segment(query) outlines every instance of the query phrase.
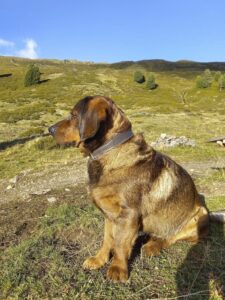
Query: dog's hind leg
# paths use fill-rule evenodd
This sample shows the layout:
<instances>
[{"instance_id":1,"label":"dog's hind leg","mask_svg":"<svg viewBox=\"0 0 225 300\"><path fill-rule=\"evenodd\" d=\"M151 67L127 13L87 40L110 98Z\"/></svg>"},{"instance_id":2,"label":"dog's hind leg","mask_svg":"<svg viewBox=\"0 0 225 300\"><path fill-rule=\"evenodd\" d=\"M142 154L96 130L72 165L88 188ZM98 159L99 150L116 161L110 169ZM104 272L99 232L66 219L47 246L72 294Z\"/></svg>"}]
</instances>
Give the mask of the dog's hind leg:
<instances>
[{"instance_id":1,"label":"dog's hind leg","mask_svg":"<svg viewBox=\"0 0 225 300\"><path fill-rule=\"evenodd\" d=\"M147 256L151 256L158 255L163 248L167 248L172 244L180 240L183 240L195 243L199 242L202 239L206 236L207 236L209 227L209 217L207 209L203 206L201 206L196 208L196 212L193 216L184 226L178 233L171 237L166 239L161 239L153 238L142 247L142 255Z\"/></svg>"},{"instance_id":2,"label":"dog's hind leg","mask_svg":"<svg viewBox=\"0 0 225 300\"><path fill-rule=\"evenodd\" d=\"M183 240L195 243L197 243L208 235L209 227L209 215L207 209L203 206L199 206L201 207L197 207L197 211L194 215L182 229L182 230L178 232L175 236L171 238L171 243L175 243L176 241Z\"/></svg>"}]
</instances>

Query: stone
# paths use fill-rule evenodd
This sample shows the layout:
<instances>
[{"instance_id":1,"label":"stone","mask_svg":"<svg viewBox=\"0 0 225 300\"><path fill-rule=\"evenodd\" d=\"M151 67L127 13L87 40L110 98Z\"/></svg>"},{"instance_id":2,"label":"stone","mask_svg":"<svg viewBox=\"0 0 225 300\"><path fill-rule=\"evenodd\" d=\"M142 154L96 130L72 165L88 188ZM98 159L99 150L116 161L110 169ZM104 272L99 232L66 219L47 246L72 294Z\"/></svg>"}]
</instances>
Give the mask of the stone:
<instances>
[{"instance_id":1,"label":"stone","mask_svg":"<svg viewBox=\"0 0 225 300\"><path fill-rule=\"evenodd\" d=\"M32 195L42 195L46 194L52 190L50 189L45 189L43 190L35 191L30 194Z\"/></svg>"},{"instance_id":2,"label":"stone","mask_svg":"<svg viewBox=\"0 0 225 300\"><path fill-rule=\"evenodd\" d=\"M47 199L49 203L53 203L56 202L57 199L56 198L52 196L53 197L48 197Z\"/></svg>"},{"instance_id":3,"label":"stone","mask_svg":"<svg viewBox=\"0 0 225 300\"><path fill-rule=\"evenodd\" d=\"M191 140L184 136L177 137L172 135L168 135L164 133L162 133L158 139L154 142L151 143L151 146L156 147L169 147L184 146L188 146L195 147L196 145L195 141L193 140Z\"/></svg>"},{"instance_id":4,"label":"stone","mask_svg":"<svg viewBox=\"0 0 225 300\"><path fill-rule=\"evenodd\" d=\"M160 138L164 139L165 138L168 136L164 133L163 132L160 136Z\"/></svg>"},{"instance_id":5,"label":"stone","mask_svg":"<svg viewBox=\"0 0 225 300\"><path fill-rule=\"evenodd\" d=\"M15 176L9 180L9 183L14 184L16 184L18 180L19 176L17 175Z\"/></svg>"}]
</instances>

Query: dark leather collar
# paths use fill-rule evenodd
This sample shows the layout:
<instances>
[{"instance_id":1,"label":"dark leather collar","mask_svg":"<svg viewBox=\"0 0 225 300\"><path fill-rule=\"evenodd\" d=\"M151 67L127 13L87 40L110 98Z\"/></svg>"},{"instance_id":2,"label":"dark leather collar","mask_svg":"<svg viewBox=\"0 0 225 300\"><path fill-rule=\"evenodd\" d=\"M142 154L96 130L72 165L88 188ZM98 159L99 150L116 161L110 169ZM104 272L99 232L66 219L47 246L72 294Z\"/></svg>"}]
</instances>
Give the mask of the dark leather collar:
<instances>
[{"instance_id":1,"label":"dark leather collar","mask_svg":"<svg viewBox=\"0 0 225 300\"><path fill-rule=\"evenodd\" d=\"M130 138L134 136L134 135L131 129L127 131L122 133L119 133L109 141L98 148L91 153L90 154L91 158L95 160L96 159L97 159L104 154L117 146L125 142L130 139Z\"/></svg>"}]
</instances>

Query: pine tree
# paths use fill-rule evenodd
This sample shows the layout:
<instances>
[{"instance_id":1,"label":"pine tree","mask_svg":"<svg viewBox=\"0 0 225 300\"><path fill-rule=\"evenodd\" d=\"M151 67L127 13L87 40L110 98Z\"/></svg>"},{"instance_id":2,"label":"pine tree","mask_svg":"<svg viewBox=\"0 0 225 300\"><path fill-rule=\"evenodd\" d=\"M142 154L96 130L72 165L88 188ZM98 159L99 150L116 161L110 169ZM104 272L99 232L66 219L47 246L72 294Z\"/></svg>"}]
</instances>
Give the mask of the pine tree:
<instances>
[{"instance_id":1,"label":"pine tree","mask_svg":"<svg viewBox=\"0 0 225 300\"><path fill-rule=\"evenodd\" d=\"M41 75L39 68L34 64L30 64L27 71L26 76L25 74L24 84L26 87L32 85L39 83L40 79L40 75Z\"/></svg>"},{"instance_id":2,"label":"pine tree","mask_svg":"<svg viewBox=\"0 0 225 300\"><path fill-rule=\"evenodd\" d=\"M147 88L151 90L156 88L155 77L153 73L150 73L148 76L146 84Z\"/></svg>"},{"instance_id":3,"label":"pine tree","mask_svg":"<svg viewBox=\"0 0 225 300\"><path fill-rule=\"evenodd\" d=\"M134 81L138 83L142 83L145 82L145 77L141 71L136 71L134 74Z\"/></svg>"}]
</instances>

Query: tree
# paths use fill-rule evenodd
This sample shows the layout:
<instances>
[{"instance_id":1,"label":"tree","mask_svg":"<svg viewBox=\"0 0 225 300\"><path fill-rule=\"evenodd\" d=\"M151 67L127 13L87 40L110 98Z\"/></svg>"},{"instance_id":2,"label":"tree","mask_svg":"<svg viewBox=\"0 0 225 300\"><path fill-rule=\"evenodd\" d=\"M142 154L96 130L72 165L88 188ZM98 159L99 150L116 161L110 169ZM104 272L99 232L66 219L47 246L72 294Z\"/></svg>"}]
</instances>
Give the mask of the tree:
<instances>
[{"instance_id":1,"label":"tree","mask_svg":"<svg viewBox=\"0 0 225 300\"><path fill-rule=\"evenodd\" d=\"M30 64L26 73L24 81L24 84L26 87L32 85L39 83L40 79L40 75L41 75L39 68L39 67L32 63L33 64Z\"/></svg>"},{"instance_id":2,"label":"tree","mask_svg":"<svg viewBox=\"0 0 225 300\"><path fill-rule=\"evenodd\" d=\"M200 75L198 76L197 76L196 80L196 84L197 88L206 88L210 86L210 83L204 75Z\"/></svg>"},{"instance_id":3,"label":"tree","mask_svg":"<svg viewBox=\"0 0 225 300\"><path fill-rule=\"evenodd\" d=\"M225 89L225 75L221 75L218 82L219 84L219 90L221 91Z\"/></svg>"},{"instance_id":4,"label":"tree","mask_svg":"<svg viewBox=\"0 0 225 300\"><path fill-rule=\"evenodd\" d=\"M155 77L153 73L150 73L148 76L146 84L147 88L151 90L156 88Z\"/></svg>"},{"instance_id":5,"label":"tree","mask_svg":"<svg viewBox=\"0 0 225 300\"><path fill-rule=\"evenodd\" d=\"M208 82L210 86L213 80L213 77L211 73L210 69L206 69L203 74L203 78L204 76L205 80L209 81Z\"/></svg>"},{"instance_id":6,"label":"tree","mask_svg":"<svg viewBox=\"0 0 225 300\"><path fill-rule=\"evenodd\" d=\"M141 71L136 71L134 74L134 81L138 83L142 83L145 82L145 77Z\"/></svg>"},{"instance_id":7,"label":"tree","mask_svg":"<svg viewBox=\"0 0 225 300\"><path fill-rule=\"evenodd\" d=\"M217 72L216 71L214 75L214 79L217 83L218 82L221 75L221 73L222 72L218 71Z\"/></svg>"}]
</instances>

